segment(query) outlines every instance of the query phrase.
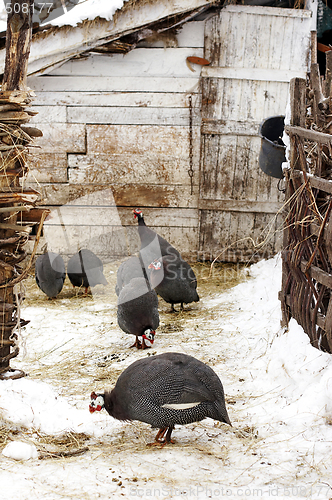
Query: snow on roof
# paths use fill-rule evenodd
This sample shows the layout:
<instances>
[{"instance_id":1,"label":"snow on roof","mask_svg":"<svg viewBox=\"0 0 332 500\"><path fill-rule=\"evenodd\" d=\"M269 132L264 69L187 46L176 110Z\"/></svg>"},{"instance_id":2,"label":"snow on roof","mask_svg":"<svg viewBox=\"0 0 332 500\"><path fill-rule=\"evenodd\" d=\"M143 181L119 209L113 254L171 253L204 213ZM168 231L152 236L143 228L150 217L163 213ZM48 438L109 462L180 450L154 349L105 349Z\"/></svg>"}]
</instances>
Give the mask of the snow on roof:
<instances>
[{"instance_id":1,"label":"snow on roof","mask_svg":"<svg viewBox=\"0 0 332 500\"><path fill-rule=\"evenodd\" d=\"M55 26L60 26L67 25L76 26L80 22L84 20L92 20L98 17L104 18L107 20L111 20L115 11L121 9L125 0L81 0L77 5L65 14L57 18L49 23Z\"/></svg>"},{"instance_id":2,"label":"snow on roof","mask_svg":"<svg viewBox=\"0 0 332 500\"><path fill-rule=\"evenodd\" d=\"M68 10L65 14L59 16L54 19L50 20L46 18L43 24L58 26L62 26L66 25L71 26L77 26L77 24L85 20L92 20L98 17L103 18L107 20L111 20L116 10L121 9L126 0L78 0L77 5ZM0 31L6 31L7 23L7 12L10 7L10 0L0 0ZM57 2L53 1L43 5L48 6ZM37 0L33 3L38 6L42 4ZM62 9L58 9L60 13L64 10Z\"/></svg>"}]
</instances>

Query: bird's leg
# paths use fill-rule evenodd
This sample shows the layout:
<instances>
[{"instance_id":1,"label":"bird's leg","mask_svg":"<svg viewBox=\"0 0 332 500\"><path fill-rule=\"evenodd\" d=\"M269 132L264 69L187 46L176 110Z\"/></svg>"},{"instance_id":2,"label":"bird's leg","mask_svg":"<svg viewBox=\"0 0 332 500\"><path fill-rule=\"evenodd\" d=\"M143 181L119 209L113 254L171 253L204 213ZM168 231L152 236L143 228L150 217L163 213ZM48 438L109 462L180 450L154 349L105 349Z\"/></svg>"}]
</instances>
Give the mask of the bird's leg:
<instances>
[{"instance_id":1,"label":"bird's leg","mask_svg":"<svg viewBox=\"0 0 332 500\"><path fill-rule=\"evenodd\" d=\"M169 426L166 434L165 441L165 445L166 443L170 443L174 444L174 442L171 438L172 431L174 430L174 426Z\"/></svg>"},{"instance_id":2,"label":"bird's leg","mask_svg":"<svg viewBox=\"0 0 332 500\"><path fill-rule=\"evenodd\" d=\"M142 338L142 343L141 341L140 348L143 349L150 348L150 346L147 346L145 342L145 340L146 339Z\"/></svg>"},{"instance_id":3,"label":"bird's leg","mask_svg":"<svg viewBox=\"0 0 332 500\"><path fill-rule=\"evenodd\" d=\"M174 313L172 312L177 312L174 307L174 305L172 302L171 307L171 311L169 312Z\"/></svg>"},{"instance_id":4,"label":"bird's leg","mask_svg":"<svg viewBox=\"0 0 332 500\"><path fill-rule=\"evenodd\" d=\"M133 345L130 346L130 348L135 347L139 348L138 349L142 348L138 336L136 336L136 339Z\"/></svg>"},{"instance_id":5,"label":"bird's leg","mask_svg":"<svg viewBox=\"0 0 332 500\"><path fill-rule=\"evenodd\" d=\"M168 428L167 427L165 428L159 429L159 430L155 438L155 443L159 444L164 442L163 438Z\"/></svg>"},{"instance_id":6,"label":"bird's leg","mask_svg":"<svg viewBox=\"0 0 332 500\"><path fill-rule=\"evenodd\" d=\"M160 428L158 432L153 443L149 443L148 446L152 446L161 445L161 447L163 447L167 444L171 443L174 444L174 442L171 438L171 434L174 428L174 426L168 426L170 427ZM166 436L163 440L165 434L166 432Z\"/></svg>"}]
</instances>

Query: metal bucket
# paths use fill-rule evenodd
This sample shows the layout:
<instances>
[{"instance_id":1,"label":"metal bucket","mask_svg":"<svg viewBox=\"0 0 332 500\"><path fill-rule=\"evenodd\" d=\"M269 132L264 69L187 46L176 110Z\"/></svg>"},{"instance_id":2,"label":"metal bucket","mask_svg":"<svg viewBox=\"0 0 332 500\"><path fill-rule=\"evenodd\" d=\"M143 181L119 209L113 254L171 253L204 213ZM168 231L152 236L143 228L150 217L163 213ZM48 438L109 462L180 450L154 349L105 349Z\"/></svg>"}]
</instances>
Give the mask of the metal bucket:
<instances>
[{"instance_id":1,"label":"metal bucket","mask_svg":"<svg viewBox=\"0 0 332 500\"><path fill-rule=\"evenodd\" d=\"M282 163L286 161L285 152L286 148L281 138L284 130L284 118L283 114L278 116L273 116L266 119L261 123L259 130L259 134L261 138L261 147L259 157L259 165L262 171L268 175L277 178L283 178Z\"/></svg>"}]
</instances>

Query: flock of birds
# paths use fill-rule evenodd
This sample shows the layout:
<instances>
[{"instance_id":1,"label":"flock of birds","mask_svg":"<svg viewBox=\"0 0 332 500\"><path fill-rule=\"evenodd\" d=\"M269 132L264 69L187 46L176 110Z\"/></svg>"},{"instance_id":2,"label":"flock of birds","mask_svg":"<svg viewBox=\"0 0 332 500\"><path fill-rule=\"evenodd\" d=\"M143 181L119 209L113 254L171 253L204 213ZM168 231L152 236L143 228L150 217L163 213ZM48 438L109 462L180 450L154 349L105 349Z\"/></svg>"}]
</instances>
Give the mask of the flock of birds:
<instances>
[{"instance_id":1,"label":"flock of birds","mask_svg":"<svg viewBox=\"0 0 332 500\"><path fill-rule=\"evenodd\" d=\"M182 353L171 352L140 359L132 364L119 376L113 391L96 394L92 391L89 409L91 413L105 409L113 417L120 420L139 420L159 429L153 444L166 444L172 442L171 435L176 424L186 424L202 420L209 417L231 425L226 408L223 387L219 378L209 366L193 357ZM175 304L180 304L182 310L184 304L200 301L197 291L197 279L191 267L182 257L175 247L146 225L141 209L135 209L133 213L138 222L138 230L141 246L137 256L132 256L118 267L115 291L118 297L117 306L117 319L119 327L126 333L134 335L136 340L132 346L142 350L148 347L146 341L152 344L159 324L158 295L171 305L173 312ZM83 249L69 259L67 266L67 275L73 286L85 287L85 291L98 284L108 284L103 272L103 263L92 251ZM36 258L35 275L37 285L50 298L56 297L62 289L66 275L65 265L61 256L52 252L48 252Z\"/></svg>"}]
</instances>

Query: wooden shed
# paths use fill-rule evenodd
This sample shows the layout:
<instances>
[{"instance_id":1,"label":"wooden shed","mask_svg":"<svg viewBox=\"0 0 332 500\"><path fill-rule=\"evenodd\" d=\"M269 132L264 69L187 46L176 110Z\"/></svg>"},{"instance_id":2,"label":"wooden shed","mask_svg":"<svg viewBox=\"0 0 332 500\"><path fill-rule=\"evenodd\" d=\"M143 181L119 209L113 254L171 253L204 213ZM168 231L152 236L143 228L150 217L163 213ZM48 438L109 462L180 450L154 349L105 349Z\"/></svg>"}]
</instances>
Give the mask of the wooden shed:
<instances>
[{"instance_id":1,"label":"wooden shed","mask_svg":"<svg viewBox=\"0 0 332 500\"><path fill-rule=\"evenodd\" d=\"M266 117L285 114L290 78L306 76L308 62L311 30L315 28L315 3L309 10L239 5L229 5L201 0L176 0L134 1L128 0L109 22L100 18L84 22L75 27L48 28L34 33L30 57L28 85L36 93L34 125L43 131L43 137L36 140L36 148L31 149L30 172L24 183L43 193L43 207L51 208L51 217L45 222L43 244L47 243L48 249L69 255L84 247L91 248L106 261L136 252L138 243L132 208L142 208L147 223L179 248L183 255L190 260L211 260L220 255L219 260L234 262L270 256L281 248L281 226L277 216L285 196L278 188L278 179L267 176L259 169L258 158L261 142L258 132L261 121ZM263 241L264 245L258 250L254 244Z\"/></svg>"}]
</instances>

